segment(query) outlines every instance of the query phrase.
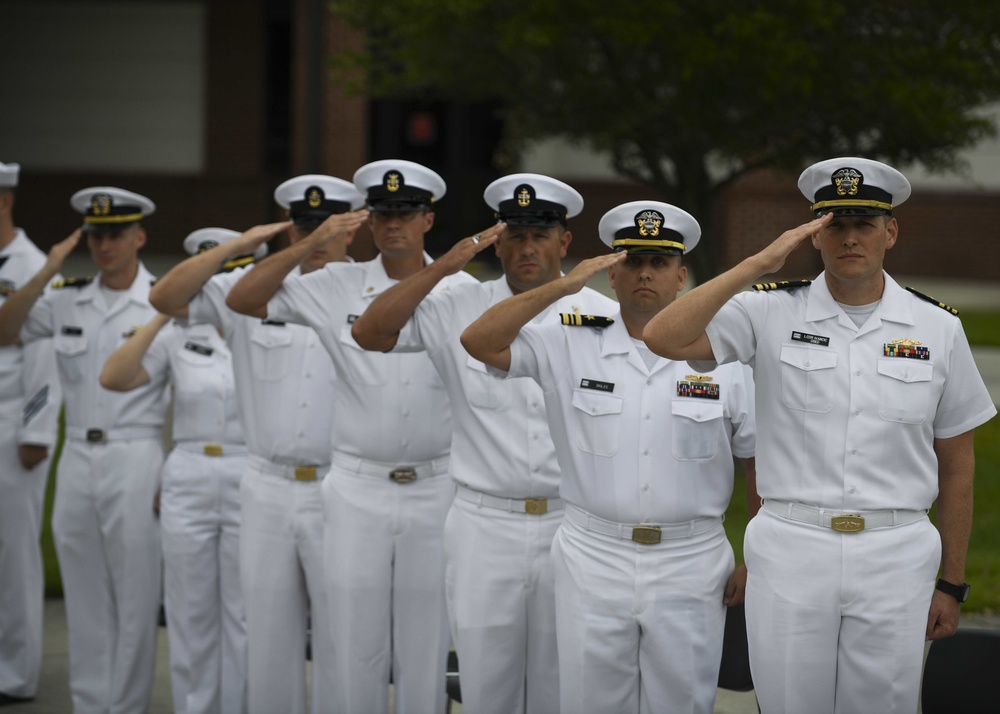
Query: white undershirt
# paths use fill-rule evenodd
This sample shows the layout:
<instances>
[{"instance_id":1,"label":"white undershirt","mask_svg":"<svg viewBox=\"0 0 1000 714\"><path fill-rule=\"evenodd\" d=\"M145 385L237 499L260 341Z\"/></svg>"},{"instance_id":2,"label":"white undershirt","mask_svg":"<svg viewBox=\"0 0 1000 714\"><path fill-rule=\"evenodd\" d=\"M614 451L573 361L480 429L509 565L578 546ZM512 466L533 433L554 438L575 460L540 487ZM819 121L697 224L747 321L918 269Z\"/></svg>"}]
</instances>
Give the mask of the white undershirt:
<instances>
[{"instance_id":1,"label":"white undershirt","mask_svg":"<svg viewBox=\"0 0 1000 714\"><path fill-rule=\"evenodd\" d=\"M859 329L863 325L880 304L880 300L869 304L857 306L837 303L851 319Z\"/></svg>"},{"instance_id":2,"label":"white undershirt","mask_svg":"<svg viewBox=\"0 0 1000 714\"><path fill-rule=\"evenodd\" d=\"M644 362L648 370L652 370L660 358L649 349L642 340L633 337L632 340Z\"/></svg>"}]
</instances>

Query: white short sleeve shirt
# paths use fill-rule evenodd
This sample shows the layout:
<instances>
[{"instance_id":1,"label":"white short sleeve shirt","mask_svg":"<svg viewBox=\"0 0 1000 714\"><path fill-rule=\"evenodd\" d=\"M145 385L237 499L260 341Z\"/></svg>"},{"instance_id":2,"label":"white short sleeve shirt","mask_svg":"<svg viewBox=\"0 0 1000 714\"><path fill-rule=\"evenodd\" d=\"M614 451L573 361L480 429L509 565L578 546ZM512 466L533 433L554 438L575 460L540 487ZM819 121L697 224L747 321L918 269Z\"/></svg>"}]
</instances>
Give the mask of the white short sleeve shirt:
<instances>
[{"instance_id":1,"label":"white short sleeve shirt","mask_svg":"<svg viewBox=\"0 0 1000 714\"><path fill-rule=\"evenodd\" d=\"M757 415L763 425L757 451L758 490L762 497L839 509L928 509L936 498L938 472L933 440L957 436L989 420L997 413L975 364L959 318L902 288L886 274L884 293L875 311L859 329L832 298L823 273L809 287L737 295L720 310L706 330L718 362L739 361L753 366L757 390Z\"/></svg>"},{"instance_id":2,"label":"white short sleeve shirt","mask_svg":"<svg viewBox=\"0 0 1000 714\"><path fill-rule=\"evenodd\" d=\"M112 392L100 386L99 377L107 358L157 313L147 300L153 277L140 262L136 277L129 288L108 308L100 294L100 273L88 284L51 289L41 296L30 312L21 334L25 344L41 338L52 337L65 403L66 428L108 430L129 426L163 427L169 398L165 381L154 381L128 392Z\"/></svg>"},{"instance_id":3,"label":"white short sleeve shirt","mask_svg":"<svg viewBox=\"0 0 1000 714\"><path fill-rule=\"evenodd\" d=\"M58 414L61 403L61 393L51 339L45 338L26 345L11 345L0 347L0 418L9 430L11 422L16 422L17 442L54 447L58 425ZM46 255L35 246L21 229L17 227L13 240L0 251L0 305L11 294L32 278L44 266Z\"/></svg>"},{"instance_id":4,"label":"white short sleeve shirt","mask_svg":"<svg viewBox=\"0 0 1000 714\"><path fill-rule=\"evenodd\" d=\"M388 278L380 256L364 263L331 263L309 274L289 277L267 305L269 319L298 323L313 327L336 366L339 382L334 416L336 449L357 457L390 463L421 463L442 457L449 452L452 429L451 412L442 381L427 355L369 352L362 349L351 336L352 323L378 295L399 281ZM432 294L475 279L461 271L439 282ZM432 260L425 254L427 264Z\"/></svg>"},{"instance_id":5,"label":"white short sleeve shirt","mask_svg":"<svg viewBox=\"0 0 1000 714\"><path fill-rule=\"evenodd\" d=\"M161 329L143 359L143 367L150 377L164 375L173 386L174 398L172 435L175 441L194 441L221 444L243 444L243 439L236 400L231 351L214 326L203 324L184 326L172 321Z\"/></svg>"},{"instance_id":6,"label":"white short sleeve shirt","mask_svg":"<svg viewBox=\"0 0 1000 714\"><path fill-rule=\"evenodd\" d=\"M755 428L752 379L743 366L731 366L708 375L695 373L684 363L661 359L648 369L618 314L613 324L606 328L526 325L512 344L509 377L530 376L540 384L545 396L552 436L562 470L562 495L567 501L599 517L619 523L662 524L686 522L697 518L721 516L730 502L733 485L733 456L749 457L754 455Z\"/></svg>"},{"instance_id":7,"label":"white short sleeve shirt","mask_svg":"<svg viewBox=\"0 0 1000 714\"><path fill-rule=\"evenodd\" d=\"M397 340L396 351L425 350L444 382L451 404L454 426L451 456L451 473L457 481L475 490L506 498L553 498L558 496L560 472L548 426L544 397L536 382L528 378L501 379L487 372L485 364L469 356L460 343L460 334L488 308L512 296L507 280L503 277L492 281L459 285L448 291L429 295L423 300ZM562 298L535 318L531 324L559 324L559 313L609 315L617 312L618 303L586 287L580 293Z\"/></svg>"},{"instance_id":8,"label":"white short sleeve shirt","mask_svg":"<svg viewBox=\"0 0 1000 714\"><path fill-rule=\"evenodd\" d=\"M272 319L261 320L234 312L224 304L230 288L243 276L245 268L213 276L189 303L189 320L193 323L203 322L221 329L231 350L236 391L243 433L248 449L251 453L276 463L292 465L320 465L329 463L332 443L333 413L337 382L333 365L314 331L309 328Z\"/></svg>"}]
</instances>

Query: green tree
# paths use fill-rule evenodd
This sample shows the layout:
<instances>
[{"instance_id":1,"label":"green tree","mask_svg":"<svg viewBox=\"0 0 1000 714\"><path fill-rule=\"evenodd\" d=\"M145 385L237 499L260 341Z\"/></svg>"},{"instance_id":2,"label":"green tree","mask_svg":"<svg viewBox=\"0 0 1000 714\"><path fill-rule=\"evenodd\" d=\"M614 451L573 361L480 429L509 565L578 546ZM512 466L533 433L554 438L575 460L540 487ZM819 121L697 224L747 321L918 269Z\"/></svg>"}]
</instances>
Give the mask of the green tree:
<instances>
[{"instance_id":1,"label":"green tree","mask_svg":"<svg viewBox=\"0 0 1000 714\"><path fill-rule=\"evenodd\" d=\"M832 3L827 0L626 0L534 0L508 3L495 0L334 0L333 9L366 35L366 51L342 53L333 59L336 77L350 89L371 97L459 99L496 102L505 126L505 155L514 157L524 141L556 136L609 153L618 172L692 212L702 223L707 247L712 245L711 210L721 190L746 173L767 167L797 171L812 161L837 155L862 155L898 164L919 162L934 170L958 170L956 152L996 133L995 125L982 109L1000 97L1000 4L992 0L968 0L944 5L926 0L885 0L879 3ZM714 250L700 250L699 274L714 269Z\"/></svg>"}]
</instances>

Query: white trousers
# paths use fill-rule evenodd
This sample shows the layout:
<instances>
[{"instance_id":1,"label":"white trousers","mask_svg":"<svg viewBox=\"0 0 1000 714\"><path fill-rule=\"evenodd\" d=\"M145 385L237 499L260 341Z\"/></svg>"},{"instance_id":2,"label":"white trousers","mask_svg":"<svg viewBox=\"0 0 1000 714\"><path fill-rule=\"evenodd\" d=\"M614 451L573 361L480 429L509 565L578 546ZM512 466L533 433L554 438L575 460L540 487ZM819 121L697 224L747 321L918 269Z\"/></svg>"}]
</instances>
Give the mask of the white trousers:
<instances>
[{"instance_id":1,"label":"white trousers","mask_svg":"<svg viewBox=\"0 0 1000 714\"><path fill-rule=\"evenodd\" d=\"M0 693L21 698L33 698L37 691L42 655L42 624L44 589L44 573L39 539L41 530L44 497L50 460L46 459L29 471L23 468L18 457L18 445L15 440L18 426L18 420L2 420L0 424Z\"/></svg>"},{"instance_id":2,"label":"white trousers","mask_svg":"<svg viewBox=\"0 0 1000 714\"><path fill-rule=\"evenodd\" d=\"M440 473L405 484L390 481L387 468L383 477L354 472L337 465L336 460L322 488L325 514L324 549L334 640L336 644L334 676L338 711L347 714L387 711L389 678L395 683L395 714L432 714L446 710L445 678L447 655L450 642L445 593L445 570L443 542L444 522L456 490L446 471L446 459Z\"/></svg>"},{"instance_id":3,"label":"white trousers","mask_svg":"<svg viewBox=\"0 0 1000 714\"><path fill-rule=\"evenodd\" d=\"M243 714L246 703L246 634L239 566L240 511L239 488L246 465L246 456L209 456L176 448L169 454L163 468L160 505L164 568L164 590L170 652L170 665L174 710L178 714Z\"/></svg>"},{"instance_id":4,"label":"white trousers","mask_svg":"<svg viewBox=\"0 0 1000 714\"><path fill-rule=\"evenodd\" d=\"M657 545L643 545L590 531L566 518L555 537L552 550L554 572L560 672L561 711L567 714L586 712L613 712L620 714L663 712L712 714L715 700L725 624L724 589L734 566L734 556L721 523L707 532L683 538L665 539Z\"/></svg>"},{"instance_id":5,"label":"white trousers","mask_svg":"<svg viewBox=\"0 0 1000 714\"><path fill-rule=\"evenodd\" d=\"M749 524L745 536L745 559L748 569L746 613L751 669L758 700L763 714L808 712L818 714L917 711L926 626L941 551L939 534L927 518L903 526L843 534L830 529L789 521L762 510Z\"/></svg>"},{"instance_id":6,"label":"white trousers","mask_svg":"<svg viewBox=\"0 0 1000 714\"><path fill-rule=\"evenodd\" d=\"M449 512L445 526L446 578L449 614L454 642L459 661L463 711L469 714L551 714L559 710L558 661L556 639L554 583L550 553L552 541L564 515L561 509L541 515L514 513L475 504L456 498Z\"/></svg>"},{"instance_id":7,"label":"white trousers","mask_svg":"<svg viewBox=\"0 0 1000 714\"><path fill-rule=\"evenodd\" d=\"M320 481L300 482L262 471L251 456L241 484L241 514L240 565L245 607L248 655L248 709L251 714L304 714L306 710L306 637L308 620L311 616L312 653L311 712L315 714L332 711L332 652L322 560L323 523Z\"/></svg>"},{"instance_id":8,"label":"white trousers","mask_svg":"<svg viewBox=\"0 0 1000 714\"><path fill-rule=\"evenodd\" d=\"M149 706L155 667L157 619L161 593L161 558L159 525L152 510L164 451L160 440L147 438L96 444L67 439L59 465L52 526L63 583L69 643L70 684L74 714L104 713L127 714L145 711Z\"/></svg>"}]
</instances>

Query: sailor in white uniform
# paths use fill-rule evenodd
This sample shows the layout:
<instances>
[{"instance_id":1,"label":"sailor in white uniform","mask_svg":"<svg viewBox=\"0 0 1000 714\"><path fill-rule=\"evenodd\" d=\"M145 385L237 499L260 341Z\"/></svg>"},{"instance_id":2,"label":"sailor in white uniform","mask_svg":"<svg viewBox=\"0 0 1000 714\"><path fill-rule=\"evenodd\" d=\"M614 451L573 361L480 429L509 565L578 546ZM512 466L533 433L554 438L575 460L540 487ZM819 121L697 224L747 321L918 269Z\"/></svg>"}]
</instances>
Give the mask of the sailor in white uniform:
<instances>
[{"instance_id":1,"label":"sailor in white uniform","mask_svg":"<svg viewBox=\"0 0 1000 714\"><path fill-rule=\"evenodd\" d=\"M125 392L152 381L168 380L173 389L172 435L175 444L161 471L160 517L164 564L164 596L170 646L170 667L174 710L179 714L242 714L246 700L246 631L239 572L240 482L246 467L246 449L239 420L230 349L215 327L204 324L182 325L160 314L110 357L101 375L102 387ZM183 243L191 256L239 236L238 232L220 228L206 228L192 232ZM266 246L260 246L255 259L266 255Z\"/></svg>"},{"instance_id":2,"label":"sailor in white uniform","mask_svg":"<svg viewBox=\"0 0 1000 714\"><path fill-rule=\"evenodd\" d=\"M140 221L154 211L154 204L143 196L113 187L93 187L76 192L70 202L84 217L84 227L53 247L43 268L0 308L0 343L10 344L19 335L26 344L41 338L53 338L65 403L66 441L60 461L52 528L63 581L69 638L70 687L75 712L137 712L148 707L153 682L161 574L159 527L153 509L163 455L162 431L169 402L164 383L152 383L127 393L110 392L99 385L99 375L108 357L156 314L147 298L153 279L137 256L147 237ZM61 268L65 258L83 235L99 272L95 278L65 280L43 295L43 288Z\"/></svg>"},{"instance_id":3,"label":"sailor in white uniform","mask_svg":"<svg viewBox=\"0 0 1000 714\"><path fill-rule=\"evenodd\" d=\"M27 345L13 344L0 348L0 604L0 705L33 699L37 691L42 659L42 629L44 574L39 538L42 526L43 504L51 455L55 445L61 395L51 338L34 340ZM46 257L14 223L13 210L20 169L18 163L0 163L0 305L44 265Z\"/></svg>"},{"instance_id":4,"label":"sailor in white uniform","mask_svg":"<svg viewBox=\"0 0 1000 714\"><path fill-rule=\"evenodd\" d=\"M246 616L248 656L248 707L250 714L306 713L306 625L311 622L312 667L310 709L313 714L332 711L335 690L331 673L334 645L331 638L323 564L323 517L320 486L329 469L334 403L338 386L333 365L314 330L281 321L246 317L226 308L226 295L243 274L253 272L307 238L326 217L348 217L350 209L362 205L363 197L346 181L323 175L305 175L284 181L275 191L275 201L289 212L291 222L254 227L238 237L184 261L169 272L153 289L152 303L164 313L220 328L231 350L241 424L249 452L247 469L241 483L240 568ZM216 275L219 266L231 260L247 260L269 238L288 230L292 245L261 263ZM345 261L348 236L310 253L299 269L303 274L318 270L329 262Z\"/></svg>"},{"instance_id":5,"label":"sailor in white uniform","mask_svg":"<svg viewBox=\"0 0 1000 714\"><path fill-rule=\"evenodd\" d=\"M733 455L743 459L748 473L747 506L754 512L753 461L755 431L752 383L747 369L738 365L706 376L652 354L639 338L645 324L675 298L687 278L681 255L693 249L701 235L695 218L670 204L640 200L613 208L600 220L599 235L616 253L583 261L566 276L494 306L463 332L462 341L472 356L509 377L532 377L544 392L552 437L562 470L561 492L567 510L552 547L560 669L561 709L567 714L586 711L711 713L714 707L727 605L742 602L745 568L734 569L734 555L721 522L733 491ZM532 317L562 297L575 294L592 275L606 268L621 309L612 317L565 314L561 324L529 325Z\"/></svg>"},{"instance_id":6,"label":"sailor in white uniform","mask_svg":"<svg viewBox=\"0 0 1000 714\"><path fill-rule=\"evenodd\" d=\"M553 537L563 518L563 502L559 495L560 472L549 431L542 389L529 378L503 380L487 374L484 364L470 357L458 340L463 330L493 304L556 279L573 236L566 223L583 209L583 197L569 185L539 174L514 174L497 179L485 189L484 198L502 225L458 242L448 254L381 294L353 325L352 335L366 349L405 351L424 350L442 378L451 403L454 425L450 471L458 489L445 525L446 580L452 635L459 661L463 710L470 713L537 714L559 710L559 688L552 567L549 554ZM472 283L429 294L443 277L459 270L477 253L494 246L505 275L484 283ZM558 314L611 314L618 309L614 301L587 287L578 293L561 299L532 319L532 325L558 321Z\"/></svg>"},{"instance_id":7,"label":"sailor in white uniform","mask_svg":"<svg viewBox=\"0 0 1000 714\"><path fill-rule=\"evenodd\" d=\"M765 503L746 531L745 552L749 570L746 611L751 671L763 712L916 712L925 640L953 635L969 586L965 582L965 553L972 523L973 430L996 414L954 310L899 286L883 269L883 259L901 235L894 210L910 196L909 181L887 164L860 157L841 157L816 163L801 174L798 186L818 218L783 234L768 247L680 299L646 328L647 339L654 350L675 358L752 364L758 387L760 493ZM741 292L744 285L781 268L791 251L808 241L820 252L825 270L814 281L762 284L757 292ZM926 513L937 502L937 530Z\"/></svg>"}]
</instances>

